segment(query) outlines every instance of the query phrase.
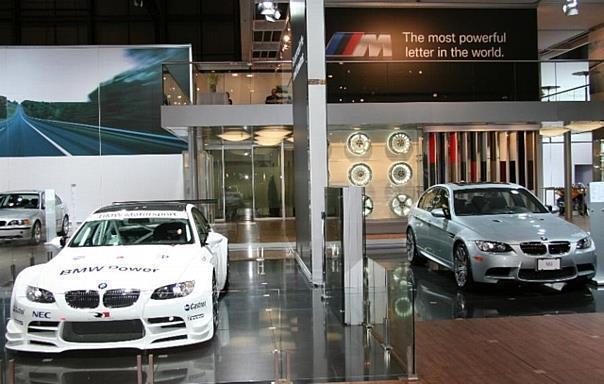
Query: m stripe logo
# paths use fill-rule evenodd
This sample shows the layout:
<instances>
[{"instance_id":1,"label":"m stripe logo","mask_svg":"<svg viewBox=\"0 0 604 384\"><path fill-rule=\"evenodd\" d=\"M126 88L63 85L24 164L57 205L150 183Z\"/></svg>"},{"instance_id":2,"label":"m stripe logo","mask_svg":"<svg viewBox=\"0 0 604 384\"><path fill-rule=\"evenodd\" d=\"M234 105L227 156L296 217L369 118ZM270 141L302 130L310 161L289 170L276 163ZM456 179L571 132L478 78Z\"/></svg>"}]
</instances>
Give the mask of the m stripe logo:
<instances>
[{"instance_id":1,"label":"m stripe logo","mask_svg":"<svg viewBox=\"0 0 604 384\"><path fill-rule=\"evenodd\" d=\"M327 45L326 50L326 56L351 57L376 57L380 56L387 57L392 57L392 47L391 36L388 34L381 34L357 32L335 32L332 36Z\"/></svg>"}]
</instances>

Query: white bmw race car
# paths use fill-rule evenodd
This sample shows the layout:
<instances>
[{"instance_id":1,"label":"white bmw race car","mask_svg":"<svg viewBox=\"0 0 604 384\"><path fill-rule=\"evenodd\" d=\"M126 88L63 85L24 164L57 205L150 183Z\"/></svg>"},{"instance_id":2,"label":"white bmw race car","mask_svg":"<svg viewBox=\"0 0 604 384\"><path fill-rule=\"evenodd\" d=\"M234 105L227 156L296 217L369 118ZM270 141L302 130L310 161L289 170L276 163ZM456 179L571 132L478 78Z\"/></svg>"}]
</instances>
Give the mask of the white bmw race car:
<instances>
[{"instance_id":1,"label":"white bmw race car","mask_svg":"<svg viewBox=\"0 0 604 384\"><path fill-rule=\"evenodd\" d=\"M218 325L218 298L228 281L227 238L212 231L203 214L192 205L181 202L132 202L111 205L97 210L81 226L56 257L47 263L30 267L22 271L15 281L11 301L11 313L6 332L6 348L19 351L40 352L61 352L67 350L122 348L150 349L171 347L199 343L212 338Z\"/></svg>"}]
</instances>

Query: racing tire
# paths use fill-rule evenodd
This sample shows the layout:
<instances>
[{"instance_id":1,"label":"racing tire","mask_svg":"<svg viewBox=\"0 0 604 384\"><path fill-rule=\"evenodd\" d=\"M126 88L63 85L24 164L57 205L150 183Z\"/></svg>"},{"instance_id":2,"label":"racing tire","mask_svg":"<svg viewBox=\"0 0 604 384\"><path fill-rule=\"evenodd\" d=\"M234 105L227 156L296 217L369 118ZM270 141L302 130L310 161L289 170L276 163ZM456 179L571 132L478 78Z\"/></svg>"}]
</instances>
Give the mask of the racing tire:
<instances>
[{"instance_id":1,"label":"racing tire","mask_svg":"<svg viewBox=\"0 0 604 384\"><path fill-rule=\"evenodd\" d=\"M468 291L473 288L474 284L469 253L465 244L460 242L455 244L453 254L453 271L456 284L459 289Z\"/></svg>"},{"instance_id":2,"label":"racing tire","mask_svg":"<svg viewBox=\"0 0 604 384\"><path fill-rule=\"evenodd\" d=\"M31 232L31 240L30 238L31 243L35 245L39 244L42 240L42 227L40 221L36 221L33 226Z\"/></svg>"},{"instance_id":3,"label":"racing tire","mask_svg":"<svg viewBox=\"0 0 604 384\"><path fill-rule=\"evenodd\" d=\"M410 227L407 229L406 246L407 259L410 264L414 265L418 265L423 264L424 260L417 249L416 239L413 231Z\"/></svg>"},{"instance_id":4,"label":"racing tire","mask_svg":"<svg viewBox=\"0 0 604 384\"><path fill-rule=\"evenodd\" d=\"M57 233L60 236L67 236L67 235L69 231L69 219L68 215L65 215L62 221L61 226L61 227Z\"/></svg>"}]
</instances>

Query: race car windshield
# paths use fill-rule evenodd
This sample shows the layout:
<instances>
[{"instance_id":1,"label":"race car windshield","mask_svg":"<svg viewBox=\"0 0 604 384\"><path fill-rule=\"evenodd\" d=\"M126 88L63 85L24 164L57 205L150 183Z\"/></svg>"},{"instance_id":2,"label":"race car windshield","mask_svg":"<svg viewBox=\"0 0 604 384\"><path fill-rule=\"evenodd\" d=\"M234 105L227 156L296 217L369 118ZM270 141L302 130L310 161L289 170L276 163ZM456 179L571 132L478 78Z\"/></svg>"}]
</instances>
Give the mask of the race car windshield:
<instances>
[{"instance_id":1,"label":"race car windshield","mask_svg":"<svg viewBox=\"0 0 604 384\"><path fill-rule=\"evenodd\" d=\"M547 213L548 211L535 197L524 189L488 188L483 188L479 189L465 189L454 192L454 204L455 214L459 216L485 215L506 214L539 213Z\"/></svg>"},{"instance_id":2,"label":"race car windshield","mask_svg":"<svg viewBox=\"0 0 604 384\"><path fill-rule=\"evenodd\" d=\"M10 208L33 209L38 209L40 205L40 200L38 194L21 194L15 193L13 194L4 194L0 195L0 208Z\"/></svg>"},{"instance_id":3,"label":"race car windshield","mask_svg":"<svg viewBox=\"0 0 604 384\"><path fill-rule=\"evenodd\" d=\"M75 236L69 247L76 247L121 246L134 245L154 245L165 244L172 245L193 243L193 236L189 225L187 219L161 218L126 218L128 219L95 220L84 223Z\"/></svg>"}]
</instances>

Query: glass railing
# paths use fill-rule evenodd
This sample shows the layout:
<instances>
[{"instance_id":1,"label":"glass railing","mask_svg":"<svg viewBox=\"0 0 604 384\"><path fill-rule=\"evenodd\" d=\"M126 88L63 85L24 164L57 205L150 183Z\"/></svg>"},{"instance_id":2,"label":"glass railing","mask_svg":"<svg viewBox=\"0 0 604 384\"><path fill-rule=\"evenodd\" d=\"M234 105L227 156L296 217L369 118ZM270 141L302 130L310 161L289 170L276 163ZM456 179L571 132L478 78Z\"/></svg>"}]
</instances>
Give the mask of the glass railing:
<instances>
[{"instance_id":1,"label":"glass railing","mask_svg":"<svg viewBox=\"0 0 604 384\"><path fill-rule=\"evenodd\" d=\"M604 81L597 67L601 64L601 60L569 60L479 61L326 61L328 103L448 101L586 101L590 99L590 79L592 90L599 89ZM278 61L257 63L228 63L168 62L163 64L163 105L256 104L287 104L292 102L291 62Z\"/></svg>"},{"instance_id":2,"label":"glass railing","mask_svg":"<svg viewBox=\"0 0 604 384\"><path fill-rule=\"evenodd\" d=\"M291 76L291 63L282 61L255 63L168 62L163 64L163 77L162 81L164 96L163 105L211 105L288 104L292 102Z\"/></svg>"},{"instance_id":3,"label":"glass railing","mask_svg":"<svg viewBox=\"0 0 604 384\"><path fill-rule=\"evenodd\" d=\"M408 263L400 261L400 258L392 259L377 259L367 258L366 275L365 279L367 295L365 305L366 322L373 336L381 343L382 347L392 355L398 362L408 378L416 377L415 344L415 310L414 306L415 290L413 275Z\"/></svg>"}]
</instances>

